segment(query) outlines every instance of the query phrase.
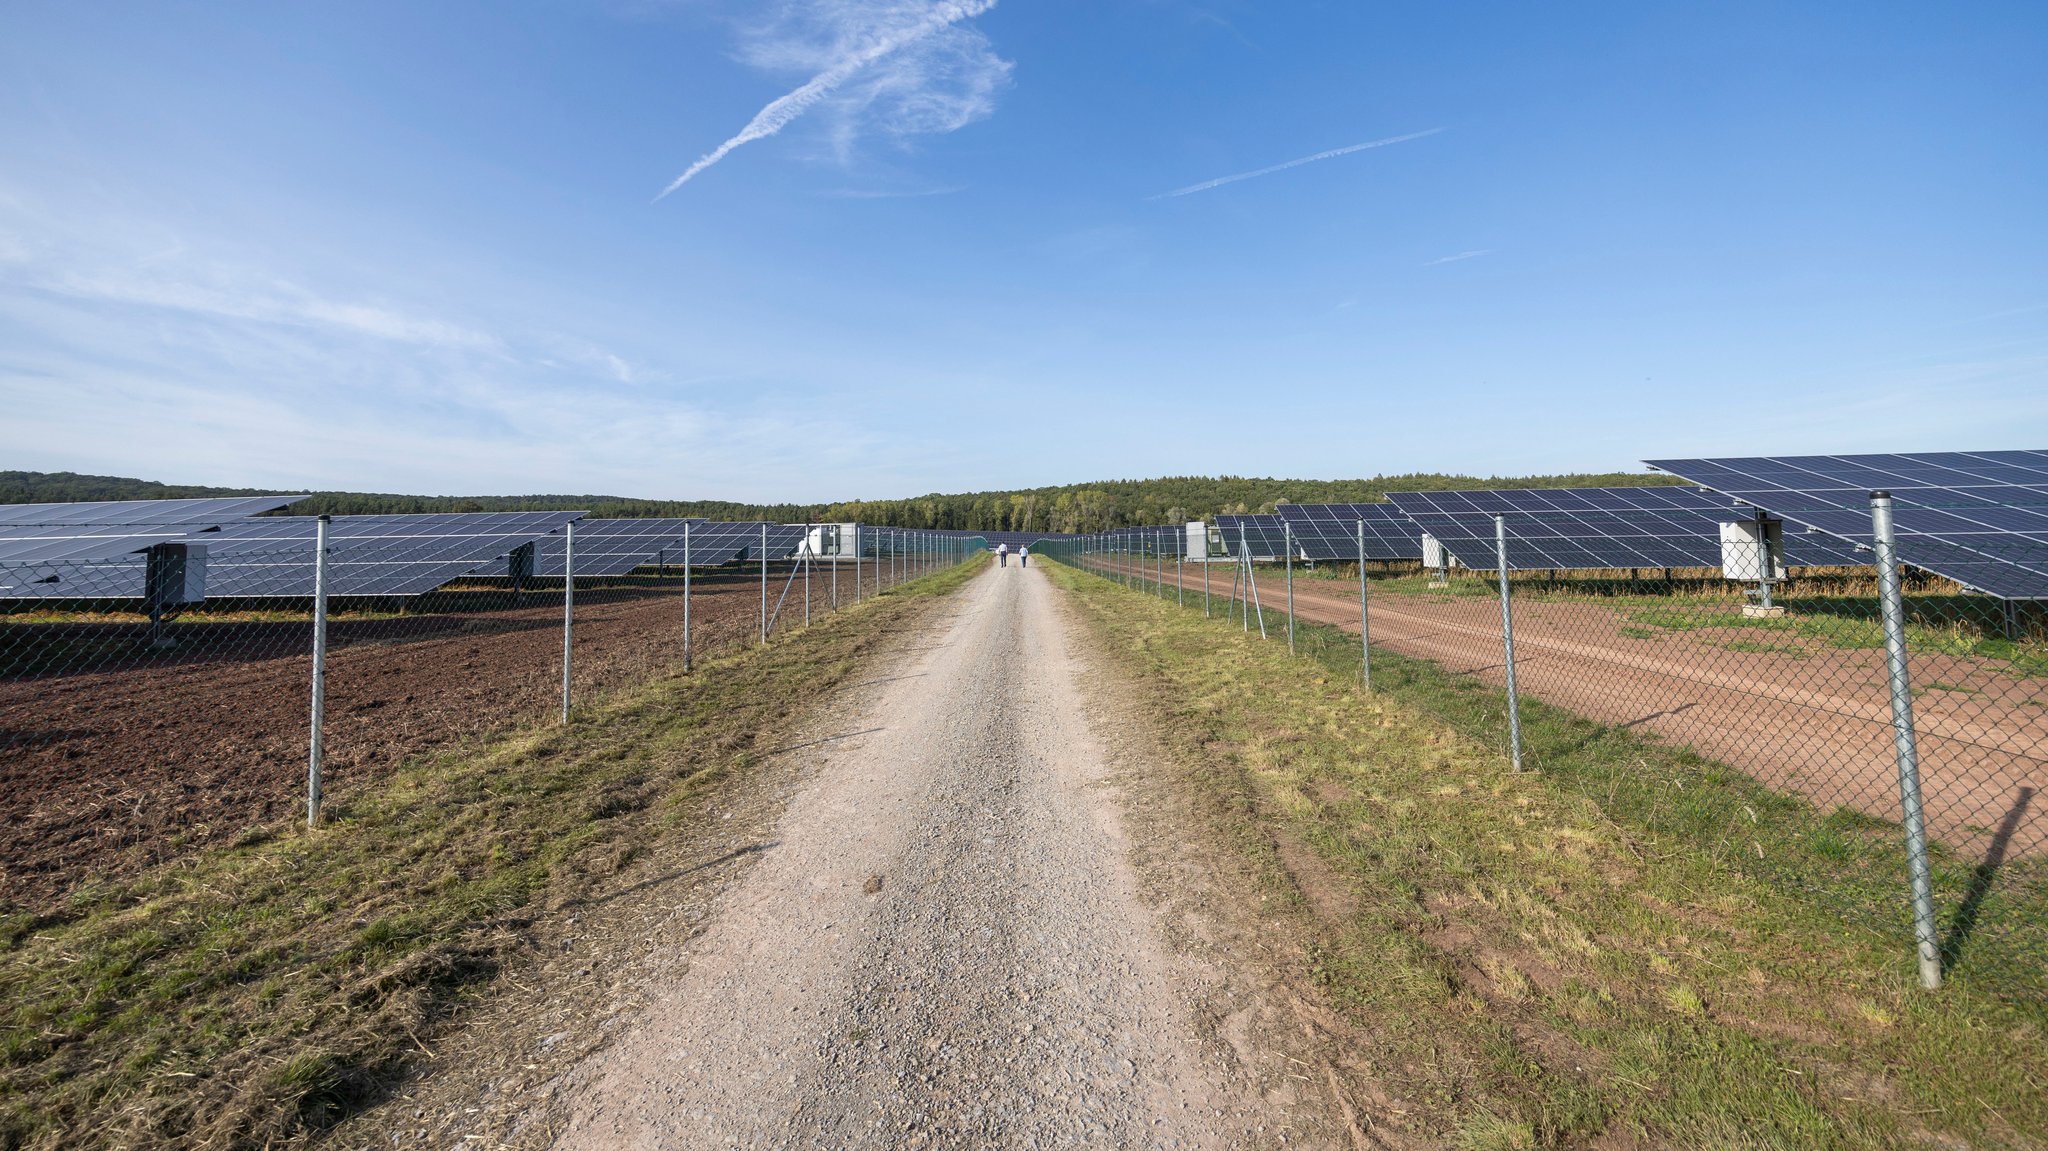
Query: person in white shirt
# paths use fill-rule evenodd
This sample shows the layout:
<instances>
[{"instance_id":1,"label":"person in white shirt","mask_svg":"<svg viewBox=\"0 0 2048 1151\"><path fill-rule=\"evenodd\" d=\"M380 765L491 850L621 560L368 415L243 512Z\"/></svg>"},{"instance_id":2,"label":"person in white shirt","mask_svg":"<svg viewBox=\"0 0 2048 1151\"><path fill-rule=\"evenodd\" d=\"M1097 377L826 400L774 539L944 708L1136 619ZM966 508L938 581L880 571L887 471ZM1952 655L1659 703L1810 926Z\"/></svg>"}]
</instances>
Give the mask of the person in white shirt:
<instances>
[{"instance_id":1,"label":"person in white shirt","mask_svg":"<svg viewBox=\"0 0 2048 1151\"><path fill-rule=\"evenodd\" d=\"M1027 545L1021 545L1018 551L1020 562L1020 567L1028 567L1029 550Z\"/></svg>"},{"instance_id":2,"label":"person in white shirt","mask_svg":"<svg viewBox=\"0 0 2048 1151\"><path fill-rule=\"evenodd\" d=\"M995 550L999 560L999 566L1007 567L1008 548L1006 544L999 544Z\"/></svg>"}]
</instances>

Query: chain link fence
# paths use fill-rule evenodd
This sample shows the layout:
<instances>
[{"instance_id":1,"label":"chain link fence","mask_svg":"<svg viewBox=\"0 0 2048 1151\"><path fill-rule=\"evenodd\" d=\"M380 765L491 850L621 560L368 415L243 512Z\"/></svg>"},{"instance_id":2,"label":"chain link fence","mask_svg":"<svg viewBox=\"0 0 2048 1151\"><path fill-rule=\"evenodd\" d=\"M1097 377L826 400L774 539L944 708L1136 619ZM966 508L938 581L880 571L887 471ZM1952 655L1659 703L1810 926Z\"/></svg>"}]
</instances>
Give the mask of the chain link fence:
<instances>
[{"instance_id":1,"label":"chain link fence","mask_svg":"<svg viewBox=\"0 0 2048 1151\"><path fill-rule=\"evenodd\" d=\"M1624 823L1708 850L1731 868L1795 890L1914 952L1924 984L1960 973L2035 1007L2048 1002L2048 645L2048 615L2039 603L2000 600L1898 563L1792 569L1767 582L1728 580L1721 569L1547 569L1541 541L1504 515L1478 569L1457 566L1454 547L1439 568L1403 563L1256 562L1257 547L1184 558L1178 528L1107 535L1043 549L1048 555L1284 643L1373 688L1406 692L1468 735L1497 746L1503 759L1593 797ZM1496 546L1507 554L1506 573L1493 566Z\"/></svg>"},{"instance_id":2,"label":"chain link fence","mask_svg":"<svg viewBox=\"0 0 2048 1151\"><path fill-rule=\"evenodd\" d=\"M536 575L532 549L518 550L416 594L369 594L331 543L326 588L317 587L318 536L238 549L182 595L185 573L149 554L104 561L0 565L0 911L47 913L111 880L203 848L273 834L324 791L329 816L345 813L349 795L420 757L567 718L574 706L749 646L978 553L978 543L918 532L836 525L797 526L795 544L747 551L709 567L687 563L683 549L665 549L613 575ZM379 572L432 563L438 553L425 543L378 553ZM573 526L566 541L568 572L575 573ZM284 576L296 594L265 592Z\"/></svg>"}]
</instances>

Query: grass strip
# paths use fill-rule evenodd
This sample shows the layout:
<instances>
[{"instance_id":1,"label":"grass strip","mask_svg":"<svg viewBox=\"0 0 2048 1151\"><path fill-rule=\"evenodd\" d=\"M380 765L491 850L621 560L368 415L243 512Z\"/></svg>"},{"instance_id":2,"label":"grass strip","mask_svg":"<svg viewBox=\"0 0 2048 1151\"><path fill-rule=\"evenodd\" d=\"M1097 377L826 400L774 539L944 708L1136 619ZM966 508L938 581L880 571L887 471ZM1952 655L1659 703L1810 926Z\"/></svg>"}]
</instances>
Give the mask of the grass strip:
<instances>
[{"instance_id":1,"label":"grass strip","mask_svg":"<svg viewBox=\"0 0 2048 1151\"><path fill-rule=\"evenodd\" d=\"M1541 773L1509 773L1497 746L1462 731L1499 725L1499 694L1415 660L1375 661L1376 695L1358 690L1355 639L1329 629L1291 660L1283 643L1256 642L1222 620L1063 566L1047 566L1118 661L1158 696L1169 744L1245 826L1238 843L1262 844L1287 877L1294 912L1314 940L1305 973L1370 1037L1356 1057L1392 1102L1384 1116L1411 1135L1468 1148L1675 1146L1729 1148L2037 1147L2048 1128L2048 1048L2038 1019L1962 977L1936 996L1918 992L1900 935L1847 922L1825 903L1731 865L1753 846L1703 838L1672 801L1727 769L1551 710L1540 717L1552 754ZM1832 819L1757 787L1740 822L1770 836L1768 850L1804 854L1817 876L1845 869L1798 835ZM1647 780L1642 796L1622 803L1623 774ZM1880 832L1860 826L1832 830L1852 846ZM1719 809L1732 794L1722 790L1699 806Z\"/></svg>"},{"instance_id":2,"label":"grass strip","mask_svg":"<svg viewBox=\"0 0 2048 1151\"><path fill-rule=\"evenodd\" d=\"M541 905L579 896L666 836L687 833L689 801L753 765L787 725L866 667L903 627L982 568L973 562L900 586L749 652L702 660L692 676L672 675L592 702L569 728L541 728L418 761L365 791L337 796L318 831L283 824L254 829L233 847L200 853L120 884L81 889L63 916L0 915L0 1147L274 1147L302 1142L388 1091L463 1003L488 994L494 980L527 950Z\"/></svg>"}]
</instances>

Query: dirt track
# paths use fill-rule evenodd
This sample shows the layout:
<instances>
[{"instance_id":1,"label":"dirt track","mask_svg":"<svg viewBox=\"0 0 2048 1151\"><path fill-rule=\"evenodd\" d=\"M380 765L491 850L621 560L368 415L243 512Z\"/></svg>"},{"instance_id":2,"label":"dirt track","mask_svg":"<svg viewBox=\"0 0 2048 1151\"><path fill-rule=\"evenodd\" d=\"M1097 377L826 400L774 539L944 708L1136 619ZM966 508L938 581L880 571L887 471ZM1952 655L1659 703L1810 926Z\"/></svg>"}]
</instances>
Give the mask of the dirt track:
<instances>
[{"instance_id":1,"label":"dirt track","mask_svg":"<svg viewBox=\"0 0 2048 1151\"><path fill-rule=\"evenodd\" d=\"M286 655L184 663L0 683L0 904L51 910L85 876L128 874L296 813L304 802L310 660L297 637ZM559 605L512 612L376 622L367 639L330 653L325 787L332 803L344 809L351 789L423 752L545 720L559 704L562 642ZM586 692L637 682L680 660L681 595L674 588L580 594L575 633L575 691ZM759 601L753 586L743 581L698 589L693 598L693 649L706 652L756 634Z\"/></svg>"},{"instance_id":2,"label":"dirt track","mask_svg":"<svg viewBox=\"0 0 2048 1151\"><path fill-rule=\"evenodd\" d=\"M812 785L795 799L759 862L688 949L644 1018L567 1080L565 1147L1226 1147L1254 1138L1277 1118L1190 1024L1182 963L1163 947L1136 890L1102 745L1090 728L1051 589L1040 573L994 569L964 591L960 616L847 727L859 737L834 744Z\"/></svg>"},{"instance_id":3,"label":"dirt track","mask_svg":"<svg viewBox=\"0 0 2048 1151\"><path fill-rule=\"evenodd\" d=\"M1827 809L1839 805L1895 821L1899 805L1889 705L1881 651L1817 647L1795 653L1731 650L1725 645L1741 636L1711 630L1640 638L1624 634L1622 614L1602 603L1546 602L1530 596L1515 602L1518 688L1526 694L1601 722L1637 728L1736 767L1773 787L1804 794ZM1914 681L1960 689L1924 691L1915 704L1929 832L1967 855L2039 856L2048 849L2048 688L2036 681L2018 681L1982 661L1915 652ZM1395 595L1373 590L1371 622L1374 645L1498 684L1503 682L1499 603L1490 597ZM1299 617L1358 632L1358 592L1349 584L1302 578L1294 582ZM1261 573L1258 593L1270 629L1284 638L1285 578ZM1229 589L1229 570L1211 573L1218 614ZM1199 570L1190 566L1196 598L1199 607Z\"/></svg>"}]
</instances>

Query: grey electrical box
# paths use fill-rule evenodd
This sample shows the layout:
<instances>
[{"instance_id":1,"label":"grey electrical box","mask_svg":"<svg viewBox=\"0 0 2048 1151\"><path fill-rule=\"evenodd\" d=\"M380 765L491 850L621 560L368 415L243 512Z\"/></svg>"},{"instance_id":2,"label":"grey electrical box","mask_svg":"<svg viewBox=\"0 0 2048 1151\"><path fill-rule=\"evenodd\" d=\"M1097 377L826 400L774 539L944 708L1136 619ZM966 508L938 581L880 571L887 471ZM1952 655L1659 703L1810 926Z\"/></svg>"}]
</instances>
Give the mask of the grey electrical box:
<instances>
[{"instance_id":1,"label":"grey electrical box","mask_svg":"<svg viewBox=\"0 0 2048 1151\"><path fill-rule=\"evenodd\" d=\"M1746 582L1777 581L1786 578L1783 562L1782 522L1775 520L1754 520L1741 522L1725 522L1720 525L1720 539L1724 577L1729 580Z\"/></svg>"},{"instance_id":2,"label":"grey electrical box","mask_svg":"<svg viewBox=\"0 0 2048 1151\"><path fill-rule=\"evenodd\" d=\"M536 557L536 544L529 542L513 549L508 555L507 577L515 586L522 587L528 584L535 577Z\"/></svg>"},{"instance_id":3,"label":"grey electrical box","mask_svg":"<svg viewBox=\"0 0 2048 1151\"><path fill-rule=\"evenodd\" d=\"M147 553L145 598L152 608L179 607L199 604L205 600L207 549L204 544L164 543L152 546Z\"/></svg>"}]
</instances>

